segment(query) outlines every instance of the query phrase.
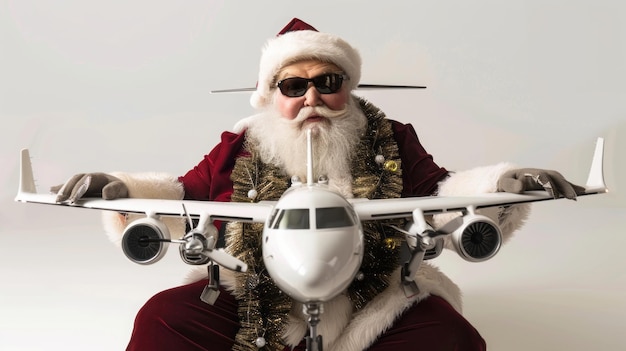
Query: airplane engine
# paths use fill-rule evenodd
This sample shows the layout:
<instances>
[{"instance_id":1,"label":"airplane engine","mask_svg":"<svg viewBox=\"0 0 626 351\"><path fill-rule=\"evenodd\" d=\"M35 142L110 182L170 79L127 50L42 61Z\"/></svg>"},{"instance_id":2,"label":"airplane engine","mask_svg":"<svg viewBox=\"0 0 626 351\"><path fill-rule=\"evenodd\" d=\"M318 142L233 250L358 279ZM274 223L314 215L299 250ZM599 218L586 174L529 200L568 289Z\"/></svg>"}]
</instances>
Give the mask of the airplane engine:
<instances>
[{"instance_id":1,"label":"airplane engine","mask_svg":"<svg viewBox=\"0 0 626 351\"><path fill-rule=\"evenodd\" d=\"M192 265L201 265L206 263L210 261L210 257L203 254L205 250L209 245L207 238L200 232L193 230L186 234L183 239L185 242L185 244L179 246L179 252L182 260L186 263ZM217 233L217 229L213 230ZM216 227L212 225L214 229Z\"/></svg>"},{"instance_id":2,"label":"airplane engine","mask_svg":"<svg viewBox=\"0 0 626 351\"><path fill-rule=\"evenodd\" d=\"M473 262L481 262L490 259L499 251L502 241L502 235L499 226L492 220L488 217L481 215L473 214L469 214L456 219L462 222L458 228L452 232L452 240L454 247L459 255L465 260Z\"/></svg>"},{"instance_id":3,"label":"airplane engine","mask_svg":"<svg viewBox=\"0 0 626 351\"><path fill-rule=\"evenodd\" d=\"M123 234L122 241L122 249L127 258L136 263L146 265L154 263L160 260L166 253L170 236L169 230L163 222L155 218L150 217L146 217L134 221L126 227Z\"/></svg>"}]
</instances>

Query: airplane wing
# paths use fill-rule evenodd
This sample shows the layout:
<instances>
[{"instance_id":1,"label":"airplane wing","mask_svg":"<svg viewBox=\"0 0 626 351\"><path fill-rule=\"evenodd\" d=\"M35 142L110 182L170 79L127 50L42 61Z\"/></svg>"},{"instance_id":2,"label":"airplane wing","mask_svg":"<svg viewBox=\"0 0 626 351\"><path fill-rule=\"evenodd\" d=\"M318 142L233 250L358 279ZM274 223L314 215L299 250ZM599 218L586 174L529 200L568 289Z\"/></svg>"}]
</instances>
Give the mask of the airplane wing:
<instances>
[{"instance_id":1,"label":"airplane wing","mask_svg":"<svg viewBox=\"0 0 626 351\"><path fill-rule=\"evenodd\" d=\"M22 202L56 205L131 213L135 213L165 216L189 216L195 218L206 215L212 220L254 222L264 223L276 202L267 201L256 203L237 203L208 201L149 199L129 198L110 200L106 200L99 198L85 198L72 203L64 202L60 203L56 201L56 194L37 193L28 149L22 149L21 154L21 165L19 189L15 201Z\"/></svg>"},{"instance_id":2,"label":"airplane wing","mask_svg":"<svg viewBox=\"0 0 626 351\"><path fill-rule=\"evenodd\" d=\"M185 207L189 216L209 215L211 219L228 221L265 222L276 203L267 201L256 203L233 203L206 201L149 199L127 199L105 200L97 198L84 198L72 204L56 202L56 194L37 193L28 149L23 149L21 153L21 169L20 184L15 201L69 206L134 213L147 213L165 216L185 216ZM541 201L554 199L545 191L530 191L522 194L502 193L495 193L472 196L445 197L441 196L391 199L351 199L352 204L361 220L369 220L411 217L414 210L418 208L425 214L433 214L447 212L461 212L472 206L475 209ZM586 186L586 195L598 194L607 192L603 172L604 138L598 138Z\"/></svg>"},{"instance_id":3,"label":"airplane wing","mask_svg":"<svg viewBox=\"0 0 626 351\"><path fill-rule=\"evenodd\" d=\"M56 202L56 194L38 193L35 185L29 151L25 148L21 153L20 185L15 201L143 214L147 216L142 220L134 221L126 227L122 240L123 251L130 260L142 264L151 264L160 259L165 251L163 246L165 242L181 244L181 256L185 262L192 264L202 264L212 260L232 270L244 271L248 268L244 262L215 248L217 229L211 224L215 220L263 223L267 221L277 202L267 201L256 203L240 203L204 201L148 199L131 198L127 199L105 200L98 198L85 198L72 202ZM554 199L545 191L532 191L521 194L495 193L472 196L447 197L443 196L369 200L365 199L349 199L360 221L399 218L409 219L410 226L404 229L396 228L406 234L414 249L410 261L406 264L403 276L408 294L415 290L412 277L423 257L436 257L441 250L442 242L435 239L439 235L451 234L458 253L466 260L479 262L490 258L498 251L501 241L501 231L492 220L474 213L475 209L549 200ZM599 138L596 147L584 195L607 193L603 173L604 140ZM157 216L185 216L199 218L198 225L181 239L170 239L169 230L158 221ZM446 212L461 212L461 216L435 231L427 224L423 215L436 214ZM310 173L307 179L313 179Z\"/></svg>"},{"instance_id":4,"label":"airplane wing","mask_svg":"<svg viewBox=\"0 0 626 351\"><path fill-rule=\"evenodd\" d=\"M351 199L353 207L361 220L369 220L399 218L412 218L414 209L420 209L424 215L448 212L462 212L471 207L477 209L488 207L493 207L540 201L553 200L552 196L545 191L530 191L520 194L506 193L502 192L467 196L449 197L441 196L370 200L364 199ZM585 195L590 195L606 193L607 189L604 180L603 170L604 138L598 138L587 182L585 188Z\"/></svg>"}]
</instances>

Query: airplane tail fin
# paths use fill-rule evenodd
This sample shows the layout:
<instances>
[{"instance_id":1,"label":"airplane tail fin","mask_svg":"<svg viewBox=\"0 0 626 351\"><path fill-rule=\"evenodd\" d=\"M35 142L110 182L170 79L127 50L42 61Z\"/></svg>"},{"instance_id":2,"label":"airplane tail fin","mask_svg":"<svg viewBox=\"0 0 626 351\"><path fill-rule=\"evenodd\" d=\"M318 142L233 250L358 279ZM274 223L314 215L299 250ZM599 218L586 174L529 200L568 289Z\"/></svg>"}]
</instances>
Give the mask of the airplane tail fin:
<instances>
[{"instance_id":1,"label":"airplane tail fin","mask_svg":"<svg viewBox=\"0 0 626 351\"><path fill-rule=\"evenodd\" d=\"M28 193L35 193L37 192L33 173L29 151L28 149L21 149L20 168L20 175L18 193L16 201L20 201L20 195Z\"/></svg>"},{"instance_id":2,"label":"airplane tail fin","mask_svg":"<svg viewBox=\"0 0 626 351\"><path fill-rule=\"evenodd\" d=\"M587 181L585 187L587 193L600 193L607 192L607 188L604 179L604 138L600 137L597 140L596 146L590 170Z\"/></svg>"}]
</instances>

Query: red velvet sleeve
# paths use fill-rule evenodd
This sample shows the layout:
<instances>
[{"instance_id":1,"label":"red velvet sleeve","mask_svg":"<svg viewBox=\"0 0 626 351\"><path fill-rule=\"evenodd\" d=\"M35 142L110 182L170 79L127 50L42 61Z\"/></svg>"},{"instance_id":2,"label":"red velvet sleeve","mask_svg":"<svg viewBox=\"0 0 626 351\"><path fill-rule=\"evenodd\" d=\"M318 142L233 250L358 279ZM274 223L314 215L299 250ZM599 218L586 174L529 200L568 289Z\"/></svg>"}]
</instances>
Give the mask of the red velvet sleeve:
<instances>
[{"instance_id":1,"label":"red velvet sleeve","mask_svg":"<svg viewBox=\"0 0 626 351\"><path fill-rule=\"evenodd\" d=\"M403 187L402 196L405 197L433 195L437 191L438 182L446 178L448 171L444 168L437 165L434 161L432 156L424 149L419 140L416 132L411 124L403 124L399 122L391 120L395 138L397 142L402 163L403 175Z\"/></svg>"},{"instance_id":2,"label":"red velvet sleeve","mask_svg":"<svg viewBox=\"0 0 626 351\"><path fill-rule=\"evenodd\" d=\"M221 136L221 142L212 149L209 154L204 156L200 163L190 170L183 176L179 177L179 181L183 183L185 194L185 199L221 201L229 202L233 189L233 185L230 177L236 157L242 152L242 145L245 138L245 134L236 134L229 132L223 132Z\"/></svg>"}]
</instances>

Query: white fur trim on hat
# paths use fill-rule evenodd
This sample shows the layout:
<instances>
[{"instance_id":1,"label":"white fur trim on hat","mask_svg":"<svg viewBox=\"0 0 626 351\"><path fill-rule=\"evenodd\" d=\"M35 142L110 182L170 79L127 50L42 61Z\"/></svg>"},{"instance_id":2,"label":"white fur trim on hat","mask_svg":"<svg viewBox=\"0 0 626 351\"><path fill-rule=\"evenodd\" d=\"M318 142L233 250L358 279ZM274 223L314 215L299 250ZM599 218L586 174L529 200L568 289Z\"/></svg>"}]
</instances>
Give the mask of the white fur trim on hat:
<instances>
[{"instance_id":1,"label":"white fur trim on hat","mask_svg":"<svg viewBox=\"0 0 626 351\"><path fill-rule=\"evenodd\" d=\"M286 65L305 59L315 59L335 64L345 72L349 78L346 82L351 91L358 85L361 75L361 58L359 52L344 40L334 35L310 30L299 30L286 33L268 40L263 50L260 62L258 82L256 91L252 95L250 100L252 107L259 108L267 106L271 100L272 85L278 72Z\"/></svg>"}]
</instances>

